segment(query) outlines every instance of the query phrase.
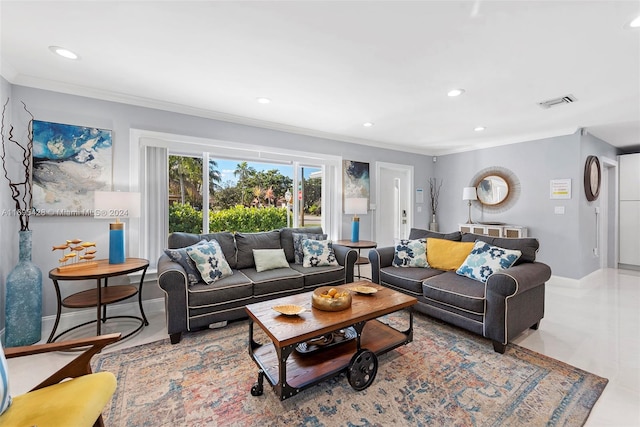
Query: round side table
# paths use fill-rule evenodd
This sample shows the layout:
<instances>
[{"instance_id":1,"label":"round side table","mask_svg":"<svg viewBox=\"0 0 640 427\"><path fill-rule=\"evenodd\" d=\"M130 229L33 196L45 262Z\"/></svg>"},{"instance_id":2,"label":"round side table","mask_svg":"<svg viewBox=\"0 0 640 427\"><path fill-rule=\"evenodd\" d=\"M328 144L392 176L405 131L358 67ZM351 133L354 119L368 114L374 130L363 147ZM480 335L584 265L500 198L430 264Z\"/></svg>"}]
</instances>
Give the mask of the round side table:
<instances>
[{"instance_id":1,"label":"round side table","mask_svg":"<svg viewBox=\"0 0 640 427\"><path fill-rule=\"evenodd\" d=\"M359 240L358 242L354 242L350 240L339 240L335 242L337 244L358 250L358 258L355 263L358 269L358 275L354 277L360 279L364 278L362 277L360 269L361 265L369 264L369 260L368 257L362 257L360 251L363 249L371 249L377 247L377 243L373 241ZM369 280L371 280L371 278L364 277Z\"/></svg>"},{"instance_id":2,"label":"round side table","mask_svg":"<svg viewBox=\"0 0 640 427\"><path fill-rule=\"evenodd\" d=\"M134 330L123 337L125 339L149 324L143 310L142 301L142 288L146 271L149 265L149 260L136 258L127 258L123 264L110 264L108 259L99 260L93 265L71 269L62 269L54 268L48 273L54 284L57 298L57 311L55 323L47 342L53 342L63 335L81 327L96 322L96 334L101 336L101 324L112 318L128 318L140 321L140 325ZM55 335L60 320L62 307L73 308L97 307L96 319L75 326ZM107 316L107 305L135 296L137 293L140 312L140 316ZM72 294L62 300L59 281L78 281L81 280L96 280L96 287ZM138 287L130 285L124 285L108 286L108 278L133 273L141 270L142 273Z\"/></svg>"}]
</instances>

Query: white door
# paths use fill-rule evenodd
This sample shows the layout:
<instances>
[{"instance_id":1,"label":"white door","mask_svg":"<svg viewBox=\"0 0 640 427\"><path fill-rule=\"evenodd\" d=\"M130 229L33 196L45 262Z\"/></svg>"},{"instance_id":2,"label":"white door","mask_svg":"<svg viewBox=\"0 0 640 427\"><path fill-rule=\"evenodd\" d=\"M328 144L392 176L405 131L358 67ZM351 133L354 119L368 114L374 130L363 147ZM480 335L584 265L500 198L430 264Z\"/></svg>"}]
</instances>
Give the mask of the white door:
<instances>
[{"instance_id":1,"label":"white door","mask_svg":"<svg viewBox=\"0 0 640 427\"><path fill-rule=\"evenodd\" d=\"M375 218L375 237L378 247L392 246L395 239L407 238L413 222L413 166L380 162L376 162L376 208L374 212Z\"/></svg>"}]
</instances>

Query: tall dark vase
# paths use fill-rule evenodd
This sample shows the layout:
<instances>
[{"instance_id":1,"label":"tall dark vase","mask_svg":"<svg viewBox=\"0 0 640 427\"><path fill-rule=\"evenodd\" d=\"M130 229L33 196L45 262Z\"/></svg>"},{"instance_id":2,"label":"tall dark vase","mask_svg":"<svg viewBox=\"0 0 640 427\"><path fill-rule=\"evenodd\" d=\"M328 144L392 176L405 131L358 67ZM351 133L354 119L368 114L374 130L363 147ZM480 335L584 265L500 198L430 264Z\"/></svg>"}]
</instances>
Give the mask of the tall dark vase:
<instances>
[{"instance_id":1,"label":"tall dark vase","mask_svg":"<svg viewBox=\"0 0 640 427\"><path fill-rule=\"evenodd\" d=\"M5 318L5 339L6 347L13 347L33 344L41 340L42 296L42 274L39 268L31 261L32 251L32 231L19 231L19 262L8 275L6 283Z\"/></svg>"}]
</instances>

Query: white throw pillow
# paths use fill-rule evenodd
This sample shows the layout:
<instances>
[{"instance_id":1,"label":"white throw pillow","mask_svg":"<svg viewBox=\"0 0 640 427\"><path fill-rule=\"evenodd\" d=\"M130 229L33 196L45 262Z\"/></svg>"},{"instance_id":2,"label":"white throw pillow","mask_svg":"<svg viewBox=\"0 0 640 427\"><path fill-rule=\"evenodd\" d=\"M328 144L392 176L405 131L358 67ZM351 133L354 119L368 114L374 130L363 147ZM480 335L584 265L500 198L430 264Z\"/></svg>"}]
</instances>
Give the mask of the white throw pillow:
<instances>
[{"instance_id":1,"label":"white throw pillow","mask_svg":"<svg viewBox=\"0 0 640 427\"><path fill-rule=\"evenodd\" d=\"M282 268L290 268L283 249L253 249L254 262L256 267L256 271L259 272Z\"/></svg>"}]
</instances>

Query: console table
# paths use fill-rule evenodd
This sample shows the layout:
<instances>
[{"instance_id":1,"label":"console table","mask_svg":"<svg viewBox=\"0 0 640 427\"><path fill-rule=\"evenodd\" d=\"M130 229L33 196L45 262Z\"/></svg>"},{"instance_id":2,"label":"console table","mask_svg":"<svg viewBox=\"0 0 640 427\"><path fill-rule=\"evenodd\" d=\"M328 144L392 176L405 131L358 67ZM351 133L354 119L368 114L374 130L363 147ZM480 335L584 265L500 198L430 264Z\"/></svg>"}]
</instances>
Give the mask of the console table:
<instances>
[{"instance_id":1,"label":"console table","mask_svg":"<svg viewBox=\"0 0 640 427\"><path fill-rule=\"evenodd\" d=\"M495 237L519 238L528 237L527 228L523 226L502 224L491 224L474 223L470 224L459 224L459 231L465 233L470 233Z\"/></svg>"},{"instance_id":2,"label":"console table","mask_svg":"<svg viewBox=\"0 0 640 427\"><path fill-rule=\"evenodd\" d=\"M101 324L109 319L120 318L128 318L140 321L140 325L134 330L123 337L125 339L149 324L143 310L142 301L142 288L146 271L149 265L149 260L137 258L127 258L123 264L110 264L108 259L98 260L95 265L60 271L56 267L49 272L49 278L53 280L57 298L57 311L55 323L47 342L53 342L63 335L81 327L96 322L96 335L101 335ZM80 324L55 335L60 320L62 307L73 308L81 308L96 307L97 313L96 319ZM138 302L141 316L107 316L107 305L124 300L136 295L138 293ZM73 293L62 300L59 281L78 281L81 280L96 280L96 288ZM133 273L139 271L143 271L138 287L130 285L124 285L108 286L108 278Z\"/></svg>"}]
</instances>

